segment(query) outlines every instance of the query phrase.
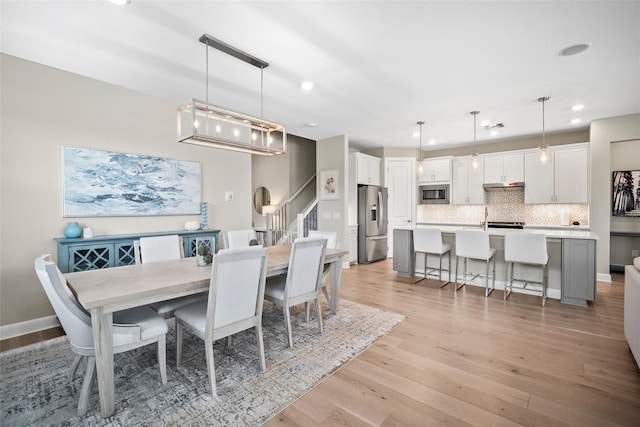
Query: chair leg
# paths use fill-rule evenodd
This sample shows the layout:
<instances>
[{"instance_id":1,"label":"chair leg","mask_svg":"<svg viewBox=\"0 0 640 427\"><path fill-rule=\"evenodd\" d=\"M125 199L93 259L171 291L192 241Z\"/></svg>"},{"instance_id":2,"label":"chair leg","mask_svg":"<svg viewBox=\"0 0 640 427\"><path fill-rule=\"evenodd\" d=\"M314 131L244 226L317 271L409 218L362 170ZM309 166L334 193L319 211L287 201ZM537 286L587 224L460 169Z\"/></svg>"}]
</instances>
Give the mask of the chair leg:
<instances>
[{"instance_id":1,"label":"chair leg","mask_svg":"<svg viewBox=\"0 0 640 427\"><path fill-rule=\"evenodd\" d=\"M82 362L83 356L76 354L69 371L68 378L69 382L73 381L73 380L81 362Z\"/></svg>"},{"instance_id":2,"label":"chair leg","mask_svg":"<svg viewBox=\"0 0 640 427\"><path fill-rule=\"evenodd\" d=\"M507 301L506 300L509 295L508 291L507 290L508 286L509 272L511 265L511 263L507 262L506 265L506 274L504 286L503 296L503 300Z\"/></svg>"},{"instance_id":3,"label":"chair leg","mask_svg":"<svg viewBox=\"0 0 640 427\"><path fill-rule=\"evenodd\" d=\"M261 320L262 319L258 318L258 322L256 326L256 333L259 355L259 359L261 371L265 372L266 368L264 347L264 343L262 329Z\"/></svg>"},{"instance_id":4,"label":"chair leg","mask_svg":"<svg viewBox=\"0 0 640 427\"><path fill-rule=\"evenodd\" d=\"M330 304L330 296L329 296L326 284L323 284L322 289L323 292L326 298L328 303Z\"/></svg>"},{"instance_id":5,"label":"chair leg","mask_svg":"<svg viewBox=\"0 0 640 427\"><path fill-rule=\"evenodd\" d=\"M486 270L485 291L485 296L488 297L493 291L495 287L495 256L493 259L493 276L492 287L490 288L488 287L489 279L489 269L491 260L487 260L486 265Z\"/></svg>"},{"instance_id":6,"label":"chair leg","mask_svg":"<svg viewBox=\"0 0 640 427\"><path fill-rule=\"evenodd\" d=\"M320 299L318 294L316 300L315 298L316 304L316 311L318 323L321 335L322 334L323 334L322 312L321 310L320 303Z\"/></svg>"},{"instance_id":7,"label":"chair leg","mask_svg":"<svg viewBox=\"0 0 640 427\"><path fill-rule=\"evenodd\" d=\"M290 316L290 308L287 306L283 305L283 309L285 325L288 337L289 347L293 349L293 343L291 327Z\"/></svg>"},{"instance_id":8,"label":"chair leg","mask_svg":"<svg viewBox=\"0 0 640 427\"><path fill-rule=\"evenodd\" d=\"M180 367L181 363L182 356L183 332L183 328L180 324L177 318L176 319L176 367Z\"/></svg>"},{"instance_id":9,"label":"chair leg","mask_svg":"<svg viewBox=\"0 0 640 427\"><path fill-rule=\"evenodd\" d=\"M543 267L542 289L542 305L544 308L546 301L547 295L546 295L548 276L547 267L546 263Z\"/></svg>"},{"instance_id":10,"label":"chair leg","mask_svg":"<svg viewBox=\"0 0 640 427\"><path fill-rule=\"evenodd\" d=\"M91 356L87 356L87 366L85 375L80 395L78 407L78 416L83 417L87 412L89 396L91 389L96 377L96 364L95 357Z\"/></svg>"},{"instance_id":11,"label":"chair leg","mask_svg":"<svg viewBox=\"0 0 640 427\"><path fill-rule=\"evenodd\" d=\"M230 334L227 338L227 347L230 348L232 347L232 337Z\"/></svg>"},{"instance_id":12,"label":"chair leg","mask_svg":"<svg viewBox=\"0 0 640 427\"><path fill-rule=\"evenodd\" d=\"M214 397L217 395L216 387L215 368L213 348L213 342L207 339L205 341L205 348L207 365L211 392L211 396Z\"/></svg>"},{"instance_id":13,"label":"chair leg","mask_svg":"<svg viewBox=\"0 0 640 427\"><path fill-rule=\"evenodd\" d=\"M457 293L457 289L458 290L464 286L464 283L460 284L460 286L458 286L458 274L459 258L460 257L456 256L456 260L455 277L454 276L455 283L455 290Z\"/></svg>"},{"instance_id":14,"label":"chair leg","mask_svg":"<svg viewBox=\"0 0 640 427\"><path fill-rule=\"evenodd\" d=\"M440 288L444 287L445 286L450 283L451 279L451 257L450 252L447 253L449 264L448 274L449 278L447 282L441 283ZM443 254L441 254L440 257L440 274L439 278L441 282L442 281L441 277L442 269L442 258Z\"/></svg>"},{"instance_id":15,"label":"chair leg","mask_svg":"<svg viewBox=\"0 0 640 427\"><path fill-rule=\"evenodd\" d=\"M163 334L158 337L157 351L158 353L158 362L160 370L161 380L162 384L167 384L166 356L166 336L167 335Z\"/></svg>"},{"instance_id":16,"label":"chair leg","mask_svg":"<svg viewBox=\"0 0 640 427\"><path fill-rule=\"evenodd\" d=\"M414 277L417 276L417 270L416 272L417 262L417 256L418 252L414 252L414 267L413 271ZM426 279L426 253L425 255L425 273L424 277L423 277L418 280L413 283L416 284Z\"/></svg>"}]
</instances>

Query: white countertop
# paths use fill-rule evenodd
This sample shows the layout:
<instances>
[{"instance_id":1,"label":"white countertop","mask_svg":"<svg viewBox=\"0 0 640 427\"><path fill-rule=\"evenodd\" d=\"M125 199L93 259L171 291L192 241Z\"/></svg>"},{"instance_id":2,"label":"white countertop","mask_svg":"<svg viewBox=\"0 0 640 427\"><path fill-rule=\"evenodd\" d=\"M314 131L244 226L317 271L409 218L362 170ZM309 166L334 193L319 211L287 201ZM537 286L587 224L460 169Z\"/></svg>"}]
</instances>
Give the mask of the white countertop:
<instances>
[{"instance_id":1,"label":"white countertop","mask_svg":"<svg viewBox=\"0 0 640 427\"><path fill-rule=\"evenodd\" d=\"M487 230L491 236L503 236L509 232L528 232L538 234L543 234L549 238L569 238L580 239L599 240L598 235L588 230L568 226L555 228L537 228L543 226L536 226L536 228L527 228L526 230L493 228ZM451 224L447 225L438 225L418 224L416 228L435 228L440 230L444 233L453 233L457 230L465 229L482 230L481 226L455 225ZM411 230L415 227L395 227L401 229Z\"/></svg>"}]
</instances>

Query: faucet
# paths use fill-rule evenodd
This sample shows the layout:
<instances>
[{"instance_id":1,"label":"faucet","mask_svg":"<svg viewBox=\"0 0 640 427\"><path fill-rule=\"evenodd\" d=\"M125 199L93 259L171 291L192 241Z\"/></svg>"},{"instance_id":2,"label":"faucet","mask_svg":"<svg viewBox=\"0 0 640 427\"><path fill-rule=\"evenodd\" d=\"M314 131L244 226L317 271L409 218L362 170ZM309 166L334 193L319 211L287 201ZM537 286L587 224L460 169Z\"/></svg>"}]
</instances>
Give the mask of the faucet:
<instances>
[{"instance_id":1,"label":"faucet","mask_svg":"<svg viewBox=\"0 0 640 427\"><path fill-rule=\"evenodd\" d=\"M488 207L486 204L484 207L484 221L483 226L484 224L484 230L487 231L488 229L488 225L487 221L488 215Z\"/></svg>"}]
</instances>

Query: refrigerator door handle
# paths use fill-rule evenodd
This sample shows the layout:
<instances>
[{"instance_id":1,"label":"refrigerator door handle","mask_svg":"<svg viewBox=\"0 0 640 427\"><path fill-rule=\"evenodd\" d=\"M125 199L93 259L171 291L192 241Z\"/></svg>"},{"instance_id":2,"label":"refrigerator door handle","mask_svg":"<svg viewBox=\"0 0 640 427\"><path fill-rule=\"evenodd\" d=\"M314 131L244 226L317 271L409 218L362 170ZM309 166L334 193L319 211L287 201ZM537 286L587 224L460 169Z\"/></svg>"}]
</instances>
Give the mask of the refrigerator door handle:
<instances>
[{"instance_id":1,"label":"refrigerator door handle","mask_svg":"<svg viewBox=\"0 0 640 427\"><path fill-rule=\"evenodd\" d=\"M376 236L368 237L369 240L380 240L385 239L388 237L385 235L381 236Z\"/></svg>"},{"instance_id":2,"label":"refrigerator door handle","mask_svg":"<svg viewBox=\"0 0 640 427\"><path fill-rule=\"evenodd\" d=\"M379 208L378 219L378 225L379 229L381 229L383 224L382 225L384 214L384 210L382 196L382 192L378 190L378 204Z\"/></svg>"}]
</instances>

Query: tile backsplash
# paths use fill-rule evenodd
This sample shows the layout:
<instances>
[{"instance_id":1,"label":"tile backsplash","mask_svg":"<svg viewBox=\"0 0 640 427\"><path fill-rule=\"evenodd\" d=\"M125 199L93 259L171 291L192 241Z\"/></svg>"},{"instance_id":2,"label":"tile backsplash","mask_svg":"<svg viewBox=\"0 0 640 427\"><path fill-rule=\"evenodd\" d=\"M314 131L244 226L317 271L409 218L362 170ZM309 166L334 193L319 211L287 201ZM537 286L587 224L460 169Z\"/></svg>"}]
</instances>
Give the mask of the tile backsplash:
<instances>
[{"instance_id":1,"label":"tile backsplash","mask_svg":"<svg viewBox=\"0 0 640 427\"><path fill-rule=\"evenodd\" d=\"M488 221L521 221L528 225L561 225L561 212L569 212L570 222L579 221L580 225L588 225L589 211L587 204L524 204L524 191L498 191L485 193L485 200L488 210ZM417 222L468 224L480 224L484 219L484 206L480 205L419 205L417 211Z\"/></svg>"}]
</instances>

